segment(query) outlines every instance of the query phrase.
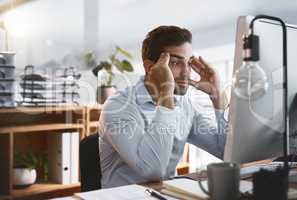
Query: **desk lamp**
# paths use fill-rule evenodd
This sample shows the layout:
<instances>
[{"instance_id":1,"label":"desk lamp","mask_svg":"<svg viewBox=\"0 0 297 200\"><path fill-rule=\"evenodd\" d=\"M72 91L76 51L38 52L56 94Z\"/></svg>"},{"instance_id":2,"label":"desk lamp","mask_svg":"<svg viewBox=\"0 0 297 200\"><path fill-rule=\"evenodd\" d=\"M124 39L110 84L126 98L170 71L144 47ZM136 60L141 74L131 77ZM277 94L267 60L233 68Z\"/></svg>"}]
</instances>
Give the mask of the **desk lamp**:
<instances>
[{"instance_id":1,"label":"desk lamp","mask_svg":"<svg viewBox=\"0 0 297 200\"><path fill-rule=\"evenodd\" d=\"M283 171L285 175L286 184L287 186L288 175L289 171L288 160L288 150L287 131L289 130L288 107L288 90L287 57L287 32L285 23L279 18L271 16L263 15L256 15L250 23L249 27L250 31L248 36L244 38L244 42L243 47L244 50L243 63L237 71L235 72L233 80L233 90L236 96L242 99L253 101L262 97L266 92L269 86L265 72L259 65L258 62L260 60L259 51L259 45L260 37L254 34L254 22L259 19L266 19L280 22L282 28L283 42L283 81L284 123L285 123L283 135L283 144L284 164Z\"/></svg>"}]
</instances>

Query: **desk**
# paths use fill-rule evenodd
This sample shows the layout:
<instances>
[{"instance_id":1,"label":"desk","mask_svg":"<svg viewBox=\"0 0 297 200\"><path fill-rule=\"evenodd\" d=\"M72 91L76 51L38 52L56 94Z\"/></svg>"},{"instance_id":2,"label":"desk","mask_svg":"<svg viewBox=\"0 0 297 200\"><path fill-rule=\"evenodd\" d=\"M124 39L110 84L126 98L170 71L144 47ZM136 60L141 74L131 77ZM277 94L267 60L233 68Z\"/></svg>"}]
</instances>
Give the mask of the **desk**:
<instances>
[{"instance_id":1,"label":"desk","mask_svg":"<svg viewBox=\"0 0 297 200\"><path fill-rule=\"evenodd\" d=\"M146 183L138 184L140 185L149 188L151 188L157 191L161 191L164 187L162 182L150 182ZM205 172L203 173L192 173L185 176L193 180L206 179L206 174ZM255 162L243 165L244 166L248 165L252 165L262 163L260 164L267 163L271 162L271 160L264 160L266 161ZM251 197L241 197L240 200L250 200L253 198ZM291 187L296 188L296 184L290 184ZM79 199L81 198L77 197L73 196L73 199ZM242 178L245 179L251 179L249 178ZM198 189L198 185L197 183L197 187ZM227 182L226 184L228 184Z\"/></svg>"},{"instance_id":2,"label":"desk","mask_svg":"<svg viewBox=\"0 0 297 200\"><path fill-rule=\"evenodd\" d=\"M206 171L202 173L191 173L183 176L190 178L190 179L198 181L200 179L206 179L207 177ZM150 183L146 183L140 184L140 185L154 189L158 191L160 191L163 187L162 182L148 182ZM261 164L269 163L273 160L262 160L264 161L250 162L252 163L243 164L242 167L251 166L253 165L263 163ZM250 180L250 178L243 178L243 180Z\"/></svg>"}]
</instances>

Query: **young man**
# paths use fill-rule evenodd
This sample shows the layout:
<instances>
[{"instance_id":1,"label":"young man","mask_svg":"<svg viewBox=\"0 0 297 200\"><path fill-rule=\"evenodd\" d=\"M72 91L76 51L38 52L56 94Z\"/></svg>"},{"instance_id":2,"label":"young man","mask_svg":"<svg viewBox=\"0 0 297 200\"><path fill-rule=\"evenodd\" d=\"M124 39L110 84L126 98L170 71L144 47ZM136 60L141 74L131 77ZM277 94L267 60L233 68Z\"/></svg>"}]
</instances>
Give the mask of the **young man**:
<instances>
[{"instance_id":1,"label":"young man","mask_svg":"<svg viewBox=\"0 0 297 200\"><path fill-rule=\"evenodd\" d=\"M104 106L100 117L99 134L99 144L102 174L102 188L112 187L148 181L165 179L175 174L175 168L183 153L184 145L188 142L211 153L222 159L225 142L224 130L226 126L226 122L220 119L226 104L226 98L220 87L220 83L218 75L211 66L206 63L201 57L197 58L192 55L192 35L188 30L173 26L161 26L149 32L143 43L142 50L143 63L145 70L145 74L135 86L129 87L108 99ZM186 95L189 85L208 94L213 104L218 124L211 122L208 117L198 111L195 111L191 102ZM200 75L200 80L191 80L190 75L192 69Z\"/></svg>"}]
</instances>

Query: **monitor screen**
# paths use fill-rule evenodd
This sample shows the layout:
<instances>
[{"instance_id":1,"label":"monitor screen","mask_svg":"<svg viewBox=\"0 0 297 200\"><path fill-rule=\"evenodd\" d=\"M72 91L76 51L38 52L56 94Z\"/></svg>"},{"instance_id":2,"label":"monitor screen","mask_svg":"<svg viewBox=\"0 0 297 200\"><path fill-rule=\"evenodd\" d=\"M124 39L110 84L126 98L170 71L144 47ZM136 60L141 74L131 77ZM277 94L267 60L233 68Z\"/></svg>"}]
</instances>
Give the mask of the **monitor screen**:
<instances>
[{"instance_id":1,"label":"monitor screen","mask_svg":"<svg viewBox=\"0 0 297 200\"><path fill-rule=\"evenodd\" d=\"M225 149L224 160L238 163L242 163L266 159L281 156L283 155L283 132L284 128L283 93L282 40L282 27L276 22L265 20L256 20L254 26L254 34L259 36L259 43L260 59L258 63L265 72L268 78L269 86L265 95L258 99L253 101L244 100L239 98L232 91L229 112L229 127ZM297 85L294 81L297 77L297 26L287 25L288 77L288 85L289 105L292 109L292 103L297 91ZM242 65L243 53L243 37L249 35L249 27L250 21L254 18L251 16L242 16L238 18L237 26L236 39L233 74ZM290 126L290 152L294 151L294 139L293 135L295 131L293 126Z\"/></svg>"}]
</instances>

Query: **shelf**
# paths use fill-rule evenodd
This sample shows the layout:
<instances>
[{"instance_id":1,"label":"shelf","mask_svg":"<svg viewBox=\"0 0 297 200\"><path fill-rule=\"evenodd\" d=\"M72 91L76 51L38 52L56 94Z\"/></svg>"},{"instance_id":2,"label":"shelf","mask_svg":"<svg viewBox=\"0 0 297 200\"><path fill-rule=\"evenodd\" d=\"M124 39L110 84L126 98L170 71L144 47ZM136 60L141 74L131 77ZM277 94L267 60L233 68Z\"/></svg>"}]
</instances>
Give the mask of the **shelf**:
<instances>
[{"instance_id":1,"label":"shelf","mask_svg":"<svg viewBox=\"0 0 297 200\"><path fill-rule=\"evenodd\" d=\"M37 195L41 198L47 197L51 198L55 195L60 195L64 196L65 195L72 195L72 194L80 191L80 183L72 184L65 184L47 183L36 183L24 189L13 189L12 191L12 195L11 195L14 199L18 199L22 198L27 197L26 199L30 197L34 197L35 195L35 199L38 199Z\"/></svg>"},{"instance_id":2,"label":"shelf","mask_svg":"<svg viewBox=\"0 0 297 200\"><path fill-rule=\"evenodd\" d=\"M47 113L71 111L81 111L85 108L81 106L76 106L70 105L68 106L54 106L36 107L24 107L6 108L0 108L0 113L43 113L43 112Z\"/></svg>"},{"instance_id":3,"label":"shelf","mask_svg":"<svg viewBox=\"0 0 297 200\"><path fill-rule=\"evenodd\" d=\"M96 104L94 105L88 105L85 107L89 110L101 110L103 106L103 104Z\"/></svg>"},{"instance_id":4,"label":"shelf","mask_svg":"<svg viewBox=\"0 0 297 200\"><path fill-rule=\"evenodd\" d=\"M95 121L97 122L91 122L89 123L89 127L96 127L97 128L99 124L99 121Z\"/></svg>"},{"instance_id":5,"label":"shelf","mask_svg":"<svg viewBox=\"0 0 297 200\"><path fill-rule=\"evenodd\" d=\"M4 195L0 195L0 200L11 200L11 196Z\"/></svg>"},{"instance_id":6,"label":"shelf","mask_svg":"<svg viewBox=\"0 0 297 200\"><path fill-rule=\"evenodd\" d=\"M54 124L50 124L32 125L25 125L9 127L4 127L0 128L0 134L3 133L9 133L13 132L14 133L33 132L47 131L56 130L68 130L79 129L83 129L85 125L81 124L75 124L57 123L52 123Z\"/></svg>"},{"instance_id":7,"label":"shelf","mask_svg":"<svg viewBox=\"0 0 297 200\"><path fill-rule=\"evenodd\" d=\"M0 175L0 200L9 200L13 199L18 200L35 200L55 198L55 197L70 196L80 191L80 184L68 184L68 185L49 183L41 183L35 184L25 189L12 189L12 181L13 155L13 151L16 139L28 136L28 138L36 134L47 134L69 132L80 132L81 139L85 136L86 124L86 106L80 106L68 105L70 106L42 107L27 107L5 108L0 108L0 116L1 120L0 127L0 156L3 161L4 159L4 165L0 164L2 172ZM22 148L25 149L28 144L24 144ZM4 185L7 188L3 188Z\"/></svg>"}]
</instances>

